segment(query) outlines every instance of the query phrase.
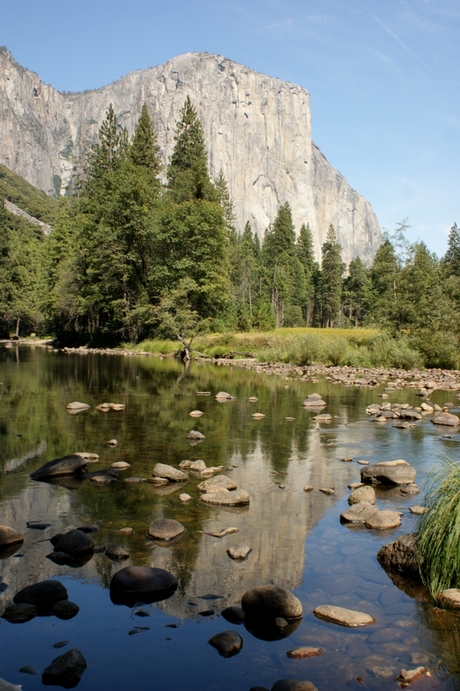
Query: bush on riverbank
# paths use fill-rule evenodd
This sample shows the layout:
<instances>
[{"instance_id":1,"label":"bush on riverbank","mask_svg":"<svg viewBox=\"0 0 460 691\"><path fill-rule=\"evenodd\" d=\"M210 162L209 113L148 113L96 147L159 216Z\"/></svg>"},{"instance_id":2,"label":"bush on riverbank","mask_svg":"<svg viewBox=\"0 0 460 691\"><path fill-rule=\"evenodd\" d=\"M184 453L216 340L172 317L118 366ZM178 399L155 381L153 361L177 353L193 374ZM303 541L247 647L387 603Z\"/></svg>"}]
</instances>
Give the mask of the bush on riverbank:
<instances>
[{"instance_id":1,"label":"bush on riverbank","mask_svg":"<svg viewBox=\"0 0 460 691\"><path fill-rule=\"evenodd\" d=\"M418 558L421 578L433 596L437 597L441 591L453 587L460 587L460 465L445 457L429 478L429 485L425 500L425 506L430 510L421 517L419 524Z\"/></svg>"}]
</instances>

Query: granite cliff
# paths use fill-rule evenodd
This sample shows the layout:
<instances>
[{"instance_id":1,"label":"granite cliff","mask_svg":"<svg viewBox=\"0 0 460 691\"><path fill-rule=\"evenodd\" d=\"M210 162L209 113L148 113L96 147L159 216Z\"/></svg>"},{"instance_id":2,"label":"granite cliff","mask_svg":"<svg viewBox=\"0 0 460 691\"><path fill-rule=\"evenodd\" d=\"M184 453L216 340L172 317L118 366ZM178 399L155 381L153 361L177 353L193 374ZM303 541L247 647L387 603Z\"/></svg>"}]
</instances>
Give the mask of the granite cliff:
<instances>
[{"instance_id":1,"label":"granite cliff","mask_svg":"<svg viewBox=\"0 0 460 691\"><path fill-rule=\"evenodd\" d=\"M97 135L108 106L112 102L120 123L132 133L145 101L154 121L164 161L168 160L174 145L174 129L186 97L190 95L203 125L207 144L211 177L216 177L221 168L228 180L239 228L248 220L261 237L274 218L280 205L289 201L296 228L308 221L313 233L317 258L330 223L335 226L346 263L359 254L364 261L370 261L381 241L380 227L369 203L349 186L341 174L333 168L311 139L309 93L301 87L266 76L217 55L190 53L174 58L161 66L134 72L101 89L80 93L63 94L43 83L36 74L19 66L4 48L0 53L0 132L0 162L40 189L55 195L65 193L75 163Z\"/></svg>"}]
</instances>

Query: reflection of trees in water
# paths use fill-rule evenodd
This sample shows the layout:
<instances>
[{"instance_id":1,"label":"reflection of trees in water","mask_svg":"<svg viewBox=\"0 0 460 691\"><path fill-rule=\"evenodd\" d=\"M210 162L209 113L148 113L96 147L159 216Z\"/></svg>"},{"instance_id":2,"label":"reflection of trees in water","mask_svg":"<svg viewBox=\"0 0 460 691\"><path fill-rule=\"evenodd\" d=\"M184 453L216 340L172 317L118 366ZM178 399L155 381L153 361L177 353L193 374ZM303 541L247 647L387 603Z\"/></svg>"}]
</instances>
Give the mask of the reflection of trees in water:
<instances>
[{"instance_id":1,"label":"reflection of trees in water","mask_svg":"<svg viewBox=\"0 0 460 691\"><path fill-rule=\"evenodd\" d=\"M460 613L439 608L430 603L417 602L417 615L422 625L422 635L424 645L439 662L439 673L441 677L450 678L449 687L453 689L460 689Z\"/></svg>"}]
</instances>

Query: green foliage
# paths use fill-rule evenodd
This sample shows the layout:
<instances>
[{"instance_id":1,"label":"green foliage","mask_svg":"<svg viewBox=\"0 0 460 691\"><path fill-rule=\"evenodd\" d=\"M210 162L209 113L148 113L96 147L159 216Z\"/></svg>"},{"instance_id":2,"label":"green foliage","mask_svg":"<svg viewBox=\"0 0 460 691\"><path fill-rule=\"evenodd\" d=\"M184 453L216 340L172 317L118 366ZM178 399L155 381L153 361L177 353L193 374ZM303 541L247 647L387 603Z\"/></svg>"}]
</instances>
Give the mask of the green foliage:
<instances>
[{"instance_id":1,"label":"green foliage","mask_svg":"<svg viewBox=\"0 0 460 691\"><path fill-rule=\"evenodd\" d=\"M448 588L460 586L460 551L458 547L460 540L460 465L445 457L434 469L428 479L428 487L424 502L429 511L420 518L418 529L419 536L418 547L418 557L420 573L424 582L434 597L438 596L440 592Z\"/></svg>"},{"instance_id":2,"label":"green foliage","mask_svg":"<svg viewBox=\"0 0 460 691\"><path fill-rule=\"evenodd\" d=\"M350 262L348 276L345 278L343 288L343 305L345 313L356 327L363 323L370 306L371 300L371 279L367 268L359 257Z\"/></svg>"},{"instance_id":3,"label":"green foliage","mask_svg":"<svg viewBox=\"0 0 460 691\"><path fill-rule=\"evenodd\" d=\"M0 196L2 199L2 204L4 198L10 201L29 214L47 224L53 226L58 207L58 202L44 192L31 185L20 176L10 170L5 166L0 164Z\"/></svg>"},{"instance_id":4,"label":"green foliage","mask_svg":"<svg viewBox=\"0 0 460 691\"><path fill-rule=\"evenodd\" d=\"M445 276L453 276L460 277L460 230L455 222L450 230L448 240L448 248L443 260L443 265Z\"/></svg>"},{"instance_id":5,"label":"green foliage","mask_svg":"<svg viewBox=\"0 0 460 691\"><path fill-rule=\"evenodd\" d=\"M322 325L326 327L331 327L337 325L341 308L342 288L342 276L345 268L341 256L341 248L334 229L330 224L326 237L326 241L322 246L321 285L321 301Z\"/></svg>"}]
</instances>

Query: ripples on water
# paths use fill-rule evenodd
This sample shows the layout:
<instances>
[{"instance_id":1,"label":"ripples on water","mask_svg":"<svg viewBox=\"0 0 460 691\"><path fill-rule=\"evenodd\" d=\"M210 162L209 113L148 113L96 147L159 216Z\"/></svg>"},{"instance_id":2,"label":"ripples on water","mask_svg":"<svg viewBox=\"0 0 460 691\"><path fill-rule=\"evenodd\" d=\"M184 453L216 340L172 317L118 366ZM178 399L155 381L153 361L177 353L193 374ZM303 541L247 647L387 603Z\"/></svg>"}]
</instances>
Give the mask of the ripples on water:
<instances>
[{"instance_id":1,"label":"ripples on water","mask_svg":"<svg viewBox=\"0 0 460 691\"><path fill-rule=\"evenodd\" d=\"M260 685L270 688L278 678L310 679L320 690L345 688L395 689L398 671L426 664L433 674L415 683L417 689L460 687L460 618L434 608L422 591L416 600L393 584L374 558L380 546L415 528L416 519L408 510L411 505L423 503L423 496L403 498L399 492L379 490L377 502L380 508L394 508L404 513L401 528L381 533L340 525L339 516L347 505L348 484L359 480L359 464L340 461L347 456L372 462L402 458L416 466L418 486L441 454L460 460L460 445L447 441L426 417L418 427L405 431L372 423L364 412L367 405L377 401L380 389L348 388L324 382L315 385L228 368L194 364L186 374L179 363L167 359L65 354L30 348L14 348L0 353L0 523L15 527L26 536L24 544L11 558L1 560L1 575L8 586L0 595L0 609L25 585L47 578L59 578L67 587L70 599L80 605L80 613L69 622L45 616L17 626L0 619L0 677L31 690L42 687L41 672L54 658L71 648L79 648L88 662L78 689L151 689L229 691ZM271 583L290 589L303 601L304 618L288 638L269 642L257 639L242 626L233 626L219 616L224 607L240 603L242 593L252 586ZM224 465L224 472L250 493L251 505L237 510L206 506L198 500L198 476L191 477L184 490L193 496L188 506L178 502L179 488L158 489L149 484L127 485L120 480L128 476L149 477L156 462L176 465L183 459L203 459L208 466ZM166 567L180 579L180 587L170 599L140 608L149 616L138 616L138 609L112 605L107 588L113 573L128 564ZM132 464L115 485L100 488L87 480L75 489L31 481L28 475L46 461L77 451L98 452L101 461L88 469L108 468L115 460ZM45 557L51 550L49 536L94 521L102 521L94 540L101 544L118 543L131 554L121 565L98 553L83 567L57 566ZM368 612L376 618L375 626L353 630L321 622L310 613L319 604L334 604ZM146 527L155 519L165 517L181 521L188 529L179 543L168 547L157 546L146 537ZM237 629L245 642L239 655L225 660L207 642L215 632ZM302 406L305 396L314 391L323 395L334 421L319 425ZM323 656L301 660L288 660L285 652L302 645L322 646ZM227 547L243 542L253 548L247 560L239 564L227 557ZM127 404L124 412L100 412L94 407L105 400ZM93 406L79 415L68 415L65 405L77 399ZM389 401L419 403L412 390L390 393ZM200 533L230 526L240 531L219 539ZM189 446L185 436L193 428L205 433L205 442ZM42 520L53 524L44 532L26 529L27 520ZM232 402L218 403L213 396L222 389L238 397ZM433 402L455 401L452 393L437 391L430 397ZM17 670L31 664L40 674L27 676ZM187 414L197 407L206 414L194 420ZM125 525L135 529L129 538L117 532ZM318 487L335 487L336 495L326 496ZM51 646L62 639L70 642L58 652ZM257 421L250 416L259 411L267 416ZM203 618L198 612L211 609L216 613ZM114 449L106 445L112 437L119 441ZM212 391L212 397L196 396L202 390ZM202 599L205 594L219 595L219 599ZM315 487L309 494L303 491L305 484Z\"/></svg>"}]
</instances>

